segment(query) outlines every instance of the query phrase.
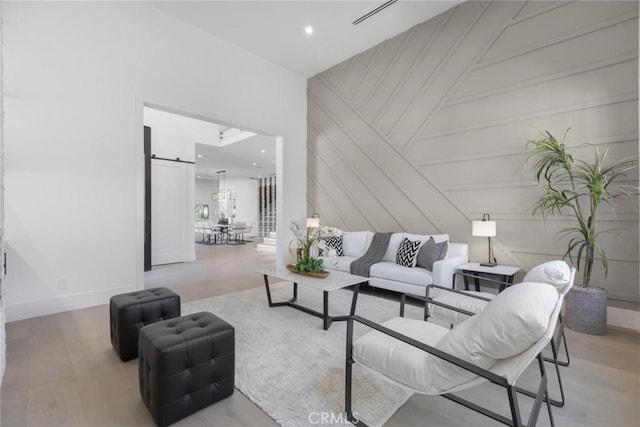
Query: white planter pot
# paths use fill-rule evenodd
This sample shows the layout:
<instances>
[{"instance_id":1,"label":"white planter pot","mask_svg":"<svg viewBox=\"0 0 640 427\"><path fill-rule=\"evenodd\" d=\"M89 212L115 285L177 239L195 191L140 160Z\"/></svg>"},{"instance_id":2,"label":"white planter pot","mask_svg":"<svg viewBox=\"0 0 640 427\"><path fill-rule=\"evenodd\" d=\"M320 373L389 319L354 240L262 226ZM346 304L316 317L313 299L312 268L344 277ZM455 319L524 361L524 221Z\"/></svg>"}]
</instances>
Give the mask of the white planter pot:
<instances>
[{"instance_id":1,"label":"white planter pot","mask_svg":"<svg viewBox=\"0 0 640 427\"><path fill-rule=\"evenodd\" d=\"M566 297L565 305L566 325L571 329L580 332L597 335L603 335L607 333L607 295L603 288L593 288L573 287Z\"/></svg>"}]
</instances>

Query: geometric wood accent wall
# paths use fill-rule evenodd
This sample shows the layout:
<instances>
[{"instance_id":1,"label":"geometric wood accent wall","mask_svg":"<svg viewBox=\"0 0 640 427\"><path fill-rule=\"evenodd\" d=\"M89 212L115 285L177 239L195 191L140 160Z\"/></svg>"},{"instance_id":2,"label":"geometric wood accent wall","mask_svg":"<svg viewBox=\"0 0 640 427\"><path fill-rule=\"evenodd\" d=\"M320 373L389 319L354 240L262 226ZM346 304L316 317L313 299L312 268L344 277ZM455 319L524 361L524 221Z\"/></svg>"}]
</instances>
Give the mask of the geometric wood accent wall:
<instances>
[{"instance_id":1,"label":"geometric wood accent wall","mask_svg":"<svg viewBox=\"0 0 640 427\"><path fill-rule=\"evenodd\" d=\"M472 260L484 260L487 240L471 237L471 221L488 212L497 222L496 254L500 263L520 266L526 270L543 261L561 256L567 243L556 239L555 233L571 223L559 216L545 221L531 214L533 204L540 194L526 161L526 142L546 129L560 137L570 127L567 143L580 156L591 153L592 144L608 150L611 160L638 154L638 3L622 1L548 2L489 2L469 1L320 73L308 80L308 211L321 213L322 222L348 230L447 232L454 241L469 242ZM619 202L615 215L603 212L601 227L623 229L618 238L606 238L603 243L611 262L607 278L598 264L591 284L607 287L610 299L619 299L627 309L639 302L639 231L638 198ZM637 171L628 182L638 186Z\"/></svg>"}]
</instances>

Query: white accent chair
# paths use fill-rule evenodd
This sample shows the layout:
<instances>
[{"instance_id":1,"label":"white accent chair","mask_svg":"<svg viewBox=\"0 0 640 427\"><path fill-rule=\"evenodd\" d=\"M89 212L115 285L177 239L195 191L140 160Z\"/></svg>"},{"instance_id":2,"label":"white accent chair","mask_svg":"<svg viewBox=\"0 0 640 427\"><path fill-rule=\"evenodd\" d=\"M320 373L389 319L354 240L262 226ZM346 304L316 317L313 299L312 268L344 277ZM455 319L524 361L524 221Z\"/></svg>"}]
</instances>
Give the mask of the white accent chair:
<instances>
[{"instance_id":1,"label":"white accent chair","mask_svg":"<svg viewBox=\"0 0 640 427\"><path fill-rule=\"evenodd\" d=\"M462 291L434 285L429 285L427 291L427 297L428 303L425 312L425 319L429 318L454 325L483 310L496 295L490 293L473 291ZM534 267L524 276L523 282L543 283L553 286L563 298L573 286L576 272L576 268L571 268L563 260L553 260ZM560 400L552 399L550 403L561 408L565 403L565 396L560 373L559 366L569 366L570 358L564 331L564 321L560 313L557 327L550 343L552 358L544 358L545 361L553 363L556 371L560 396ZM484 277L478 278L502 286L517 286ZM566 360L561 360L559 356L563 344ZM478 276L461 273L457 273L457 275L475 278Z\"/></svg>"},{"instance_id":2,"label":"white accent chair","mask_svg":"<svg viewBox=\"0 0 640 427\"><path fill-rule=\"evenodd\" d=\"M229 235L229 242L233 241L237 244L244 243L244 233L247 232L246 222L236 222L228 229Z\"/></svg>"},{"instance_id":3,"label":"white accent chair","mask_svg":"<svg viewBox=\"0 0 640 427\"><path fill-rule=\"evenodd\" d=\"M215 223L206 222L202 224L204 228L203 231L203 241L206 237L206 242L210 244L213 236L214 243L218 243L217 242L219 236L222 240L222 237L220 229Z\"/></svg>"},{"instance_id":4,"label":"white accent chair","mask_svg":"<svg viewBox=\"0 0 640 427\"><path fill-rule=\"evenodd\" d=\"M215 231L213 230L208 222L196 222L195 225L195 232L197 233L201 233L202 235L201 242L204 243L210 243L211 241L211 237L215 235Z\"/></svg>"},{"instance_id":5,"label":"white accent chair","mask_svg":"<svg viewBox=\"0 0 640 427\"><path fill-rule=\"evenodd\" d=\"M536 424L542 406L545 402L552 427L554 422L547 390L547 377L541 352L552 339L564 297L550 285L537 283L523 283L505 290L488 303L484 310L450 329L431 322L400 317L378 324L358 316L351 317L347 324L347 338L345 407L348 419L358 425L366 425L362 419L366 414L359 413L357 419L354 415L352 399L353 364L357 362L388 380L418 393L442 396L506 425L524 426L518 402L518 393L523 391L516 384L521 375L536 358L541 378L534 394L535 400L525 425L532 426ZM508 398L509 414L505 415L467 400L454 393L469 389L487 381L505 389ZM353 342L353 329L356 322L373 329ZM411 296L426 302L427 298Z\"/></svg>"}]
</instances>

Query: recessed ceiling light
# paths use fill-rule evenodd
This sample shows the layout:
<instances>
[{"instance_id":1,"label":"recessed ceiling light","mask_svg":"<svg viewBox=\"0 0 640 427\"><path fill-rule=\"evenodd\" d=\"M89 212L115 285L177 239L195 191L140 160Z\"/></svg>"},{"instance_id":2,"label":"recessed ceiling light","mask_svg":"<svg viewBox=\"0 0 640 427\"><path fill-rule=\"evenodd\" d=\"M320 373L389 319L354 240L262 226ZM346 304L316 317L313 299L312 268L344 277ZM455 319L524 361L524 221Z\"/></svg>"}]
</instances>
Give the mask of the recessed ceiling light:
<instances>
[{"instance_id":1,"label":"recessed ceiling light","mask_svg":"<svg viewBox=\"0 0 640 427\"><path fill-rule=\"evenodd\" d=\"M308 36L309 35L313 34L314 30L313 27L309 26L308 26L306 27L305 28L305 32Z\"/></svg>"},{"instance_id":2,"label":"recessed ceiling light","mask_svg":"<svg viewBox=\"0 0 640 427\"><path fill-rule=\"evenodd\" d=\"M197 156L198 158L202 158L203 157L202 154L198 154Z\"/></svg>"},{"instance_id":3,"label":"recessed ceiling light","mask_svg":"<svg viewBox=\"0 0 640 427\"><path fill-rule=\"evenodd\" d=\"M254 166L256 166L258 164L254 162L253 165Z\"/></svg>"},{"instance_id":4,"label":"recessed ceiling light","mask_svg":"<svg viewBox=\"0 0 640 427\"><path fill-rule=\"evenodd\" d=\"M267 150L263 149L262 148L261 153L265 153L266 151Z\"/></svg>"},{"instance_id":5,"label":"recessed ceiling light","mask_svg":"<svg viewBox=\"0 0 640 427\"><path fill-rule=\"evenodd\" d=\"M201 178L202 177L198 175L197 178Z\"/></svg>"}]
</instances>

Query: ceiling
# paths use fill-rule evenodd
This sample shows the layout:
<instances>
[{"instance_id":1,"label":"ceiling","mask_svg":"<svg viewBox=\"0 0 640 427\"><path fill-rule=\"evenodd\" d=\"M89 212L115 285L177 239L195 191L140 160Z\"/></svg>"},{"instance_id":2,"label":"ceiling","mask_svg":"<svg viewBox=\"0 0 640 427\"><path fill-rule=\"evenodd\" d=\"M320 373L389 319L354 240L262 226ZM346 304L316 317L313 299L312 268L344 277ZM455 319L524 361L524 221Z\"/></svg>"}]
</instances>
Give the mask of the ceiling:
<instances>
[{"instance_id":1,"label":"ceiling","mask_svg":"<svg viewBox=\"0 0 640 427\"><path fill-rule=\"evenodd\" d=\"M460 0L400 0L356 26L351 23L382 4L387 0L331 1L312 1L308 0L286 1L210 1L151 1L152 5L202 30L247 50L304 78L309 78L416 25L429 19L460 3ZM197 144L196 175L202 178L217 179L216 171L227 170L226 179L264 177L275 174L275 138L257 135L238 142L220 147L204 144ZM305 33L306 26L313 26L314 32L310 36Z\"/></svg>"},{"instance_id":2,"label":"ceiling","mask_svg":"<svg viewBox=\"0 0 640 427\"><path fill-rule=\"evenodd\" d=\"M439 14L461 2L457 0L400 0L356 26L351 23L382 4L387 0L370 1L366 0L354 1L263 1L156 1L151 3L156 7L218 37L243 48L304 78L309 78L373 46ZM314 32L310 36L305 33L306 26L313 26Z\"/></svg>"},{"instance_id":3,"label":"ceiling","mask_svg":"<svg viewBox=\"0 0 640 427\"><path fill-rule=\"evenodd\" d=\"M226 170L226 180L230 183L233 179L242 178L240 179L266 177L276 173L275 138L261 135L256 135L249 138L221 147L198 143L196 145L196 177L206 179L218 179L217 171Z\"/></svg>"}]
</instances>

